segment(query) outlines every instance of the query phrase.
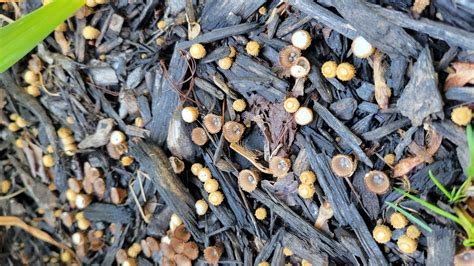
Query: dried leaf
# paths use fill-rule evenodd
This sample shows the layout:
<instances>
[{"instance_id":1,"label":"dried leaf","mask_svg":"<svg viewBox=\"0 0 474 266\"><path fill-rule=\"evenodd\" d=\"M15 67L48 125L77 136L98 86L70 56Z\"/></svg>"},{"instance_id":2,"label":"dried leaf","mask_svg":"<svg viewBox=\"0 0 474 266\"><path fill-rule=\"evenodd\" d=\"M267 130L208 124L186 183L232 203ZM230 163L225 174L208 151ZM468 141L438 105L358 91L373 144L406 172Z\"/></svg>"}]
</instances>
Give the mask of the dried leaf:
<instances>
[{"instance_id":1,"label":"dried leaf","mask_svg":"<svg viewBox=\"0 0 474 266\"><path fill-rule=\"evenodd\" d=\"M393 177L399 177L404 175L411 171L414 168L425 161L422 158L418 157L409 157L411 158L407 158L400 160L398 164L394 166L393 171Z\"/></svg>"},{"instance_id":2,"label":"dried leaf","mask_svg":"<svg viewBox=\"0 0 474 266\"><path fill-rule=\"evenodd\" d=\"M375 98L378 104L381 109L387 109L388 107L389 99L391 95L391 89L387 86L384 75L385 71L385 67L383 63L384 54L377 50L374 55L373 65L374 79L375 94Z\"/></svg>"},{"instance_id":3,"label":"dried leaf","mask_svg":"<svg viewBox=\"0 0 474 266\"><path fill-rule=\"evenodd\" d=\"M81 262L73 250L68 247L68 246L53 239L50 235L43 231L27 224L19 218L12 216L0 216L0 226L14 226L18 227L22 229L33 236L41 240L57 247L65 250L71 254L76 260L79 265L82 265Z\"/></svg>"},{"instance_id":4,"label":"dried leaf","mask_svg":"<svg viewBox=\"0 0 474 266\"><path fill-rule=\"evenodd\" d=\"M474 63L456 62L452 64L452 66L456 72L454 73L449 74L446 80L444 85L444 89L445 91L453 87L462 87L468 83L473 84L474 84Z\"/></svg>"}]
</instances>

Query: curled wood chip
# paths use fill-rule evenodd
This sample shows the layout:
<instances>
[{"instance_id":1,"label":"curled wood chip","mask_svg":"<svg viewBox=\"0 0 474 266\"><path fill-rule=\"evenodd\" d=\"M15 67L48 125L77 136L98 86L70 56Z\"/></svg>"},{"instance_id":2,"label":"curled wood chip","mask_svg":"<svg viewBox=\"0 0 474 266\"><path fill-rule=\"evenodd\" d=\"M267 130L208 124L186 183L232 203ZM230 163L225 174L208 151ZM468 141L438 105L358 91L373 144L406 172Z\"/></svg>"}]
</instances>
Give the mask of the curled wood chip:
<instances>
[{"instance_id":1,"label":"curled wood chip","mask_svg":"<svg viewBox=\"0 0 474 266\"><path fill-rule=\"evenodd\" d=\"M404 175L411 171L414 168L420 164L425 161L422 158L418 157L409 157L411 158L407 158L400 160L398 164L394 166L393 171L393 177L399 177Z\"/></svg>"},{"instance_id":2,"label":"curled wood chip","mask_svg":"<svg viewBox=\"0 0 474 266\"><path fill-rule=\"evenodd\" d=\"M201 26L197 22L193 22L188 24L188 39L191 40L195 38L200 34L201 30Z\"/></svg>"},{"instance_id":3,"label":"curled wood chip","mask_svg":"<svg viewBox=\"0 0 474 266\"><path fill-rule=\"evenodd\" d=\"M391 89L387 86L384 75L385 71L385 67L383 63L384 54L377 50L374 55L373 65L375 94L375 98L378 104L381 109L387 109L390 96L391 96Z\"/></svg>"},{"instance_id":4,"label":"curled wood chip","mask_svg":"<svg viewBox=\"0 0 474 266\"><path fill-rule=\"evenodd\" d=\"M257 155L236 143L230 143L230 148L248 160L260 171L264 173L271 174L271 172L269 168L265 167L260 163L258 162Z\"/></svg>"},{"instance_id":5,"label":"curled wood chip","mask_svg":"<svg viewBox=\"0 0 474 266\"><path fill-rule=\"evenodd\" d=\"M18 227L22 229L33 236L43 241L55 246L68 252L73 255L79 265L81 265L81 262L73 250L64 244L56 241L50 235L43 231L27 224L19 218L12 216L0 216L0 226L14 226Z\"/></svg>"},{"instance_id":6,"label":"curled wood chip","mask_svg":"<svg viewBox=\"0 0 474 266\"><path fill-rule=\"evenodd\" d=\"M449 88L458 87L462 87L468 83L473 84L474 84L474 63L456 62L451 64L453 65L452 66L455 71L455 73L453 73L449 74L446 80L444 85L444 89L445 91L449 89Z\"/></svg>"}]
</instances>

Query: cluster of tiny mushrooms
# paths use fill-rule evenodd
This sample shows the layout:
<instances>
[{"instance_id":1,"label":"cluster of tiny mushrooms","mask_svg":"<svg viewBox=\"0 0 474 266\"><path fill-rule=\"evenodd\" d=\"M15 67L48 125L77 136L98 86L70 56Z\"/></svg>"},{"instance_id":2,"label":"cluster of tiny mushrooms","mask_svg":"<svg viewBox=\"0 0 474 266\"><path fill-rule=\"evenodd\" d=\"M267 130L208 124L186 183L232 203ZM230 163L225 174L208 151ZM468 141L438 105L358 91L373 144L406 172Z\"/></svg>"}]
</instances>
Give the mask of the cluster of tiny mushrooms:
<instances>
[{"instance_id":1,"label":"cluster of tiny mushrooms","mask_svg":"<svg viewBox=\"0 0 474 266\"><path fill-rule=\"evenodd\" d=\"M246 128L244 124L234 121L225 122L222 116L210 113L204 116L202 120L203 127L197 127L192 130L191 141L200 146L207 144L209 134L216 134L222 131L225 140L231 143L231 148L236 150ZM311 36L306 30L297 30L291 37L291 44L279 52L279 63L294 79L304 79L310 71L310 62L301 53L311 45ZM69 188L66 192L66 198L73 208L83 209L92 202L92 194L103 195L105 184L96 168L95 173L81 183L73 177L68 180ZM238 176L238 184L243 191L250 192L256 189L261 178L260 172L273 175L278 178L287 175L291 168L291 160L274 155L266 168L255 164L255 168L241 170ZM201 199L195 202L195 210L198 215L206 215L209 203L218 207L223 201L225 196L219 189L219 182L213 178L210 170L199 163L194 163L191 167L191 171L203 184L204 189L209 193L207 200ZM126 251L122 249L117 252L116 260L120 265L131 266L138 264L135 259L141 251L149 258L154 251L166 250L166 245L172 245L169 235L161 239L162 244L152 237L148 237L139 243L133 243ZM393 213L390 218L390 225L395 229L405 229L405 234L397 239L397 245L403 253L413 253L417 247L417 240L421 233L414 224L407 227L408 221L402 213ZM23 77L26 84L25 91L33 97L41 96L41 87L47 94L51 94L42 86L41 73L41 61L33 56ZM356 74L354 66L347 62L326 61L320 69L323 76L329 79L336 78L342 81L350 81ZM314 118L312 109L301 105L296 97L287 97L282 104L285 110L293 115L296 124L303 126L312 122ZM125 133L119 131L112 131L107 149L116 153L124 167L129 166L135 161L127 154L128 150ZM338 154L331 159L331 169L335 175L346 179L352 176L357 167L357 160L350 155ZM365 175L364 181L368 190L377 194L383 194L390 190L390 180L386 173L374 169ZM304 199L312 199L315 192L316 175L311 171L303 171L299 177L300 183L297 193ZM64 153L69 156L74 155L78 149L70 128L61 128L57 131ZM376 49L360 35L353 40L351 48L353 54L360 58L369 58ZM65 212L56 213L67 227L75 221L80 230L87 230L91 224L80 211L74 216ZM95 230L86 236L83 232L76 232L71 237L77 252L85 248L87 240L100 239L104 232L100 230ZM451 118L456 124L464 126L470 123L472 116L471 108L463 106L453 109ZM379 243L384 244L391 240L392 232L388 226L380 224L373 229L373 237ZM315 224L320 229L333 215L332 209L327 201L320 206L320 212ZM204 251L204 257L210 263L218 263L224 247L217 245L207 247ZM28 122L17 114L11 114L8 128L12 133L28 126ZM190 123L197 121L200 115L197 107L185 106L181 113L183 121ZM217 61L218 67L225 70L231 68L236 54L236 49L231 46L229 55ZM190 46L189 55L196 60L204 58L207 53L204 45L197 43ZM116 204L122 203L128 194L126 189L115 187L111 189L111 201ZM197 245L193 242L187 242L196 251L188 251L194 255L175 254L184 265L190 265L191 261L197 258ZM100 36L100 31L92 26L86 26L82 31L83 37L91 42ZM249 41L244 48L248 54L255 57L259 55L261 47L257 41ZM52 167L55 163L52 153L52 148L50 144L42 159L44 167ZM179 159L172 156L170 162L174 171L178 174L184 171L184 163ZM177 228L184 228L181 219L174 213L170 221L170 232L175 232ZM245 99L236 99L231 106L237 112L244 112L247 106ZM267 209L260 207L255 210L255 217L259 220L264 220L267 216ZM2 193L8 192L11 186L10 180L2 180L0 189ZM86 0L87 6L93 7L99 4L105 4L109 0ZM392 165L396 159L392 153L383 158L387 164ZM54 30L58 35L67 30L67 24L63 23ZM65 252L60 255L63 262L70 262L71 254ZM16 140L17 147L22 148L27 144L21 137ZM159 21L156 26L162 30L168 25L165 21ZM143 120L139 117L135 121L136 126L143 127ZM285 256L291 256L293 252L285 247L283 251ZM312 265L307 261L302 259L302 265ZM271 265L267 262L260 262L259 266ZM73 124L73 119L68 117L67 122ZM43 4L47 4L52 1L45 0ZM160 37L156 42L160 46ZM94 173L94 169L86 165L90 169ZM50 189L56 189L51 184Z\"/></svg>"}]
</instances>

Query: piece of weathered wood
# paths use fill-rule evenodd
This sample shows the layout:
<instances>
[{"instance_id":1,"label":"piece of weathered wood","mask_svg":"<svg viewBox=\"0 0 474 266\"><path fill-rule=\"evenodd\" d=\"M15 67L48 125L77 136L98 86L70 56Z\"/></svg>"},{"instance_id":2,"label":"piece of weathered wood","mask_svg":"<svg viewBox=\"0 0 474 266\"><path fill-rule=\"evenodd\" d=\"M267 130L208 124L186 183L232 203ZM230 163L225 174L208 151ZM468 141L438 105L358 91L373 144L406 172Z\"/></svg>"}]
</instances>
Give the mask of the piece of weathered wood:
<instances>
[{"instance_id":1,"label":"piece of weathered wood","mask_svg":"<svg viewBox=\"0 0 474 266\"><path fill-rule=\"evenodd\" d=\"M387 124L362 134L362 136L365 140L370 141L374 141L384 137L390 134L403 127L407 126L411 123L408 119L404 118Z\"/></svg>"},{"instance_id":2,"label":"piece of weathered wood","mask_svg":"<svg viewBox=\"0 0 474 266\"><path fill-rule=\"evenodd\" d=\"M202 233L197 226L197 220L194 208L195 201L185 186L172 170L172 168L166 155L161 148L154 144L141 140L135 139L129 142L129 151L139 164L141 169L150 176L158 192L170 209L180 217L197 242L203 242L204 238Z\"/></svg>"},{"instance_id":3,"label":"piece of weathered wood","mask_svg":"<svg viewBox=\"0 0 474 266\"><path fill-rule=\"evenodd\" d=\"M455 254L456 250L456 238L455 231L450 228L440 226L435 224L431 224L430 226L433 230L433 232L427 236L427 242L428 246L427 251L427 258L426 265L440 266L451 265L453 264L453 258Z\"/></svg>"},{"instance_id":4,"label":"piece of weathered wood","mask_svg":"<svg viewBox=\"0 0 474 266\"><path fill-rule=\"evenodd\" d=\"M127 224L133 221L134 215L133 211L129 208L124 206L118 206L113 204L103 203L93 203L84 209L84 214L87 219L94 222L103 222L112 223Z\"/></svg>"}]
</instances>

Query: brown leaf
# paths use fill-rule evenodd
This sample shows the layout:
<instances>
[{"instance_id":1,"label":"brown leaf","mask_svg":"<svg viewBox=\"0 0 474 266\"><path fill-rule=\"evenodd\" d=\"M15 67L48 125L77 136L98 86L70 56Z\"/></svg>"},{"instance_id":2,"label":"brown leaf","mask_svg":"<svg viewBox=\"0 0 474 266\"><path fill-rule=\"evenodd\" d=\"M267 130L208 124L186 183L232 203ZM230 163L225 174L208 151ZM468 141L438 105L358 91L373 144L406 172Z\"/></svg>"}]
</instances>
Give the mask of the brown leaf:
<instances>
[{"instance_id":1,"label":"brown leaf","mask_svg":"<svg viewBox=\"0 0 474 266\"><path fill-rule=\"evenodd\" d=\"M389 99L391 95L391 89L387 86L384 75L385 71L385 67L383 63L384 54L377 50L374 55L373 65L375 94L375 98L378 104L381 109L387 109L388 107Z\"/></svg>"},{"instance_id":2,"label":"brown leaf","mask_svg":"<svg viewBox=\"0 0 474 266\"><path fill-rule=\"evenodd\" d=\"M400 160L398 164L394 166L393 171L393 177L399 177L404 175L411 171L414 168L425 161L421 158L419 157L411 157Z\"/></svg>"},{"instance_id":3,"label":"brown leaf","mask_svg":"<svg viewBox=\"0 0 474 266\"><path fill-rule=\"evenodd\" d=\"M462 87L468 83L473 84L474 84L474 63L456 62L452 64L453 69L454 67L455 72L448 75L444 85L444 89L445 91L453 87Z\"/></svg>"}]
</instances>

